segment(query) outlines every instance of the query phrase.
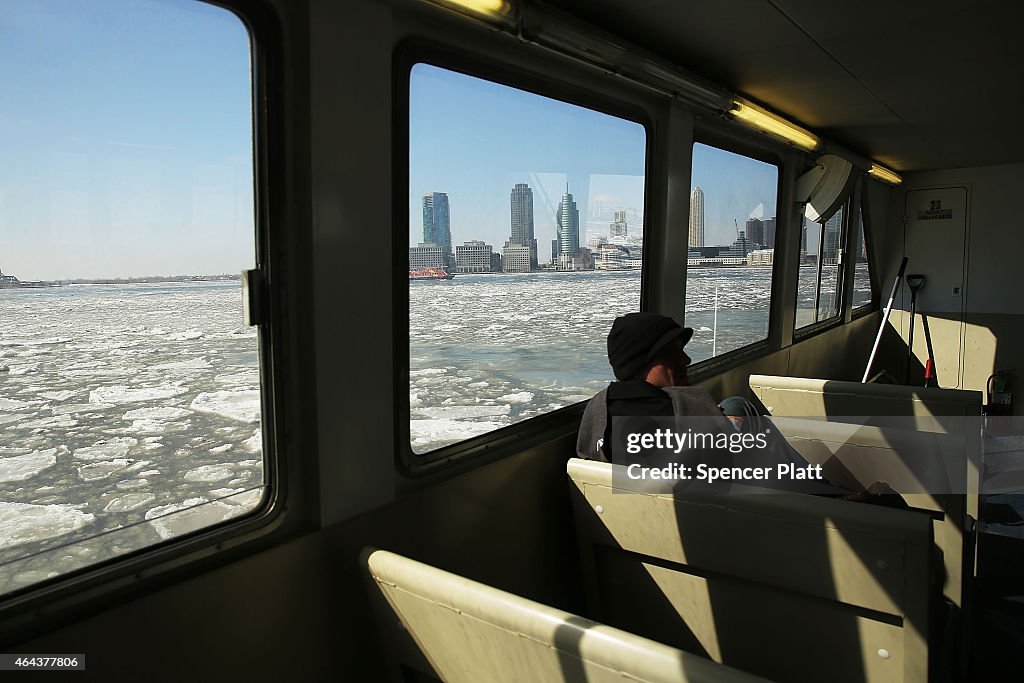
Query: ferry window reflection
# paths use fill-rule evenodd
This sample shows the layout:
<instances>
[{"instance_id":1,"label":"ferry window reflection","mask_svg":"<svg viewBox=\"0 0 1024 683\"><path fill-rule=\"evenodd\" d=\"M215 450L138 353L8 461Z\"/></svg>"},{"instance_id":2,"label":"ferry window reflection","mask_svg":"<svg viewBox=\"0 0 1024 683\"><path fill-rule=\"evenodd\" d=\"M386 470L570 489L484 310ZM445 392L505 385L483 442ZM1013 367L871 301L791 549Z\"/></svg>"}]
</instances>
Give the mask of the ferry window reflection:
<instances>
[{"instance_id":1,"label":"ferry window reflection","mask_svg":"<svg viewBox=\"0 0 1024 683\"><path fill-rule=\"evenodd\" d=\"M589 398L612 378L604 344L613 318L639 309L643 244L646 132L641 124L427 64L416 64L410 74L408 226L409 272L409 369L410 443L413 453L426 453Z\"/></svg>"},{"instance_id":2,"label":"ferry window reflection","mask_svg":"<svg viewBox=\"0 0 1024 683\"><path fill-rule=\"evenodd\" d=\"M69 3L54 0L5 3L0 65L5 95L0 101L0 269L0 594L235 518L256 508L264 493L258 334L243 324L240 272L255 266L255 246L251 54L250 36L241 21L227 10L198 2L115 0Z\"/></svg>"},{"instance_id":3,"label":"ferry window reflection","mask_svg":"<svg viewBox=\"0 0 1024 683\"><path fill-rule=\"evenodd\" d=\"M768 338L776 230L776 202L778 187L778 166L701 143L693 145L692 179L689 225L689 245L686 290L685 323L696 331L686 351L696 362L729 352Z\"/></svg>"},{"instance_id":4,"label":"ferry window reflection","mask_svg":"<svg viewBox=\"0 0 1024 683\"><path fill-rule=\"evenodd\" d=\"M851 254L854 261L853 292L852 305L854 309L872 304L872 295L870 273L870 263L868 257L864 229L863 210L858 213L857 226Z\"/></svg>"},{"instance_id":5,"label":"ferry window reflection","mask_svg":"<svg viewBox=\"0 0 1024 683\"><path fill-rule=\"evenodd\" d=\"M844 207L840 207L834 214L822 223L804 219L800 244L800 269L798 283L798 298L796 316L796 329L838 317L841 310L842 272L840 260L844 242Z\"/></svg>"}]
</instances>

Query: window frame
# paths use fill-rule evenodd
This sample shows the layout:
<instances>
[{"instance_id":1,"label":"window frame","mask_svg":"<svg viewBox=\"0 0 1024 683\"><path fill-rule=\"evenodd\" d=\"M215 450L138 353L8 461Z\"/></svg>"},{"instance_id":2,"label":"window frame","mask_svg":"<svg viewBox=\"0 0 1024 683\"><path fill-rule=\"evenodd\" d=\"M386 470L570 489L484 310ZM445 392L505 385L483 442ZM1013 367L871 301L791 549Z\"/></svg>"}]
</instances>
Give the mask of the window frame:
<instances>
[{"instance_id":1,"label":"window frame","mask_svg":"<svg viewBox=\"0 0 1024 683\"><path fill-rule=\"evenodd\" d=\"M287 376L285 354L290 351L282 321L275 313L282 304L282 293L267 286L256 295L264 316L257 328L264 492L258 504L245 514L54 576L0 595L0 641L24 640L66 622L67 614L88 605L108 606L112 596L132 596L255 552L267 538L285 536L302 525L297 515L286 518L284 505L301 506L304 497L297 474L298 459L286 457L278 441L287 411L276 409L284 390L275 379ZM289 270L277 246L286 237L284 231L274 230L272 226L285 223L286 202L273 199L285 195L288 179L283 161L289 153L281 132L282 104L269 96L283 89L284 75L283 34L279 17L270 7L253 7L242 0L182 0L182 6L194 1L226 11L237 19L248 36L250 67L249 79L251 118L255 262L252 267L266 283L275 269Z\"/></svg>"},{"instance_id":2,"label":"window frame","mask_svg":"<svg viewBox=\"0 0 1024 683\"><path fill-rule=\"evenodd\" d=\"M776 144L764 136L756 138L745 131L746 135L735 135L733 130L726 132L715 126L695 122L693 138L691 144L689 185L692 191L693 181L693 147L697 143L775 166L777 171L775 216L777 223L777 233L783 199L784 158L781 143ZM781 260L773 259L771 271L771 292L768 304L768 332L764 338L743 346L694 363L690 365L688 375L692 384L699 383L751 360L769 354L772 349L772 331L778 323L775 304L778 293L775 286L778 280ZM685 285L682 304L685 308ZM765 140L770 144L756 144ZM687 264L686 273L688 281L689 269Z\"/></svg>"},{"instance_id":3,"label":"window frame","mask_svg":"<svg viewBox=\"0 0 1024 683\"><path fill-rule=\"evenodd\" d=\"M849 320L854 320L878 310L880 303L880 288L874 265L872 243L869 237L871 231L869 227L870 219L867 179L862 173L858 179L859 185L856 195L857 216L860 220L863 233L862 238L864 242L867 257L869 284L871 295L869 301L853 307L853 295L851 290L849 305ZM853 236L851 235L850 250L852 254L852 244ZM852 267L855 268L855 261Z\"/></svg>"},{"instance_id":4,"label":"window frame","mask_svg":"<svg viewBox=\"0 0 1024 683\"><path fill-rule=\"evenodd\" d=\"M458 49L428 38L413 37L401 41L395 48L392 62L393 192L392 258L394 355L394 413L397 419L394 444L397 470L400 474L414 478L426 476L444 468L499 459L533 444L549 441L556 435L576 430L586 402L559 408L474 437L420 454L413 452L411 442L409 388L410 363L408 258L410 87L412 68L418 64L424 64L594 111L641 125L645 133L644 236L648 239L657 158L655 151L657 129L654 118L638 98L631 101L579 86L554 75L516 66L491 54ZM645 257L642 262L639 310L647 310L647 288L652 261Z\"/></svg>"},{"instance_id":5,"label":"window frame","mask_svg":"<svg viewBox=\"0 0 1024 683\"><path fill-rule=\"evenodd\" d=\"M837 312L827 318L819 320L797 327L796 317L794 314L794 343L844 323L849 306L847 294L848 287L847 278L847 260L837 266L837 281L836 296L838 301ZM820 290L823 264L821 257L821 251L824 245L824 224L840 211L843 211L843 218L840 229L840 241L844 258L849 254L850 244L852 240L850 228L853 207L855 203L855 192L849 191L846 196L828 215L820 217L817 222L821 227L819 234L817 275L815 284L816 298L814 310L816 318L820 299ZM798 273L797 286L797 303L799 299L799 275ZM799 238L795 247L799 252ZM794 307L794 313L800 309Z\"/></svg>"}]
</instances>

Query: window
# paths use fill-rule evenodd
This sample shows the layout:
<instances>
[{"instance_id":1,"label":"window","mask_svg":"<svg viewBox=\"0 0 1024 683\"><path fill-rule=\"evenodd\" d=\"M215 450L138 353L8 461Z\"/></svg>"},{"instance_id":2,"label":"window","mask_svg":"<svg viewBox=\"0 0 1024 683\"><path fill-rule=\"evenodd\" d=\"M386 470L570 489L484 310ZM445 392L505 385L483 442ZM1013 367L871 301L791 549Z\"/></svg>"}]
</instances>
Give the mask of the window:
<instances>
[{"instance_id":1,"label":"window","mask_svg":"<svg viewBox=\"0 0 1024 683\"><path fill-rule=\"evenodd\" d=\"M843 248L845 207L841 206L824 222L808 221L805 216L801 233L800 250L800 268L798 284L798 301L796 315L796 329L838 317L842 307L841 289L842 281L841 273Z\"/></svg>"},{"instance_id":2,"label":"window","mask_svg":"<svg viewBox=\"0 0 1024 683\"><path fill-rule=\"evenodd\" d=\"M863 213L865 208L862 203L858 216L857 226L851 254L854 261L852 308L855 309L872 304L872 293L870 273L870 263L867 252L867 246L865 238Z\"/></svg>"},{"instance_id":3,"label":"window","mask_svg":"<svg viewBox=\"0 0 1024 683\"><path fill-rule=\"evenodd\" d=\"M230 519L253 509L262 499L264 477L257 333L243 325L239 272L255 265L252 88L249 35L237 17L222 9L196 2L116 0L70 4L56 0L5 4L0 69L6 95L0 101L0 260L0 594Z\"/></svg>"},{"instance_id":4,"label":"window","mask_svg":"<svg viewBox=\"0 0 1024 683\"><path fill-rule=\"evenodd\" d=\"M409 260L409 392L411 449L420 455L589 398L613 378L606 354L606 336L615 317L640 308L646 130L637 123L426 64L416 64L410 73L408 228Z\"/></svg>"},{"instance_id":5,"label":"window","mask_svg":"<svg viewBox=\"0 0 1024 683\"><path fill-rule=\"evenodd\" d=\"M685 323L696 331L686 351L696 363L766 339L768 335L776 227L776 204L778 188L778 166L700 143L693 145L691 208L689 223L689 246L686 291Z\"/></svg>"}]
</instances>

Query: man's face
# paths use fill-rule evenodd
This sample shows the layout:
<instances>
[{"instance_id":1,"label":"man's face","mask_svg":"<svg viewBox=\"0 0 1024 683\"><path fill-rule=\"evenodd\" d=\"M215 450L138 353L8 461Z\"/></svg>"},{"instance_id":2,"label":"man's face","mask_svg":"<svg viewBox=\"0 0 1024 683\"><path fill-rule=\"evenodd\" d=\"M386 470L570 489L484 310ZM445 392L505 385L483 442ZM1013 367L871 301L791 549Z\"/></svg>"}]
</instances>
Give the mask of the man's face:
<instances>
[{"instance_id":1,"label":"man's face","mask_svg":"<svg viewBox=\"0 0 1024 683\"><path fill-rule=\"evenodd\" d=\"M673 355L671 369L673 377L673 386L688 386L688 381L687 367L691 362L691 358L685 353L681 340L677 340L672 342L675 352Z\"/></svg>"},{"instance_id":2,"label":"man's face","mask_svg":"<svg viewBox=\"0 0 1024 683\"><path fill-rule=\"evenodd\" d=\"M676 340L671 343L671 351L667 354L648 371L645 380L649 383L662 388L688 386L687 366L691 363L691 359L683 350L683 346L681 340Z\"/></svg>"}]
</instances>

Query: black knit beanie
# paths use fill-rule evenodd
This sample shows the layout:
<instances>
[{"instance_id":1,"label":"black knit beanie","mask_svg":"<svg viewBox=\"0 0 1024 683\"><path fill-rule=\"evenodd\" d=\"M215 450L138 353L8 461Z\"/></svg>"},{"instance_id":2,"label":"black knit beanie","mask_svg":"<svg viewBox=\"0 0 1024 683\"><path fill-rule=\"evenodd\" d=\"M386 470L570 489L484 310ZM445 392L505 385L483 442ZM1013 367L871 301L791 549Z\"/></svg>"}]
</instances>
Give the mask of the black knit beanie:
<instances>
[{"instance_id":1,"label":"black knit beanie","mask_svg":"<svg viewBox=\"0 0 1024 683\"><path fill-rule=\"evenodd\" d=\"M616 318L607 339L608 357L616 378L622 380L630 379L652 360L669 343L678 338L682 338L684 346L693 335L693 329L682 327L672 319L664 315L648 312L637 312Z\"/></svg>"}]
</instances>

